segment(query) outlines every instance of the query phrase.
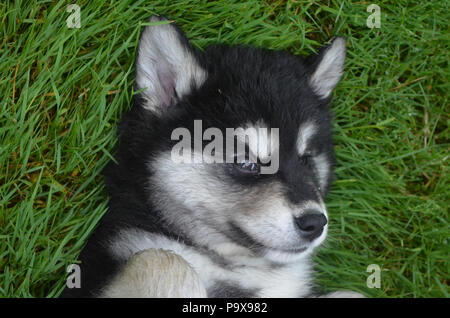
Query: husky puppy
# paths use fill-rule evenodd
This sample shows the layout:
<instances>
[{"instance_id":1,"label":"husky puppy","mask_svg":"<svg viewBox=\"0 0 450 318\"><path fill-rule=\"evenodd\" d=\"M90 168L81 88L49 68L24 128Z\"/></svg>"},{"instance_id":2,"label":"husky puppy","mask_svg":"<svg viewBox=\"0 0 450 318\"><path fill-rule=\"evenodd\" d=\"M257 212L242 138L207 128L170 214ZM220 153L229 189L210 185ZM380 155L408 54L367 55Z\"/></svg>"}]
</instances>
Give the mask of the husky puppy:
<instances>
[{"instance_id":1,"label":"husky puppy","mask_svg":"<svg viewBox=\"0 0 450 318\"><path fill-rule=\"evenodd\" d=\"M105 214L80 256L81 288L65 289L63 297L314 297L311 253L327 236L328 216L324 201L332 176L333 162L332 126L329 106L332 90L341 78L345 57L345 39L337 37L328 45L306 59L287 53L257 48L215 46L201 52L190 45L183 32L164 18L154 17L149 20L157 23L144 29L140 38L136 64L136 91L132 108L121 122L115 163L111 162L105 170L106 185L110 196L109 211ZM228 127L278 128L278 141L273 146L279 153L277 173L261 174L261 161L250 164L247 160L230 163L176 163L172 157L174 130L182 126L193 134L195 120L201 120L204 129L213 127L224 133ZM359 295L351 292L336 292L327 297L351 297ZM269 144L268 136L260 135L257 144ZM254 144L246 144L246 150L252 153Z\"/></svg>"}]
</instances>

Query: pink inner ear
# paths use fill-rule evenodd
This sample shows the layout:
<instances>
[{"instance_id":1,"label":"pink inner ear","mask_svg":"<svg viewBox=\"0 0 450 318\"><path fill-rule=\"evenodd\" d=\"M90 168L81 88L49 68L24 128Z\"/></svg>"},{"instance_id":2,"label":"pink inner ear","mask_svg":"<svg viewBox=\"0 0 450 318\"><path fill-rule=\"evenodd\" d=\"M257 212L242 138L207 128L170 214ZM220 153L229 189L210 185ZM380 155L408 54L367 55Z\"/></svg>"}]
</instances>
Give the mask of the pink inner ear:
<instances>
[{"instance_id":1,"label":"pink inner ear","mask_svg":"<svg viewBox=\"0 0 450 318\"><path fill-rule=\"evenodd\" d=\"M168 67L163 67L157 66L157 77L159 82L158 85L154 85L157 87L155 94L160 102L159 106L164 107L169 107L176 98L175 83L176 77L173 71ZM158 66L162 64L167 66L169 63L158 63Z\"/></svg>"},{"instance_id":2,"label":"pink inner ear","mask_svg":"<svg viewBox=\"0 0 450 318\"><path fill-rule=\"evenodd\" d=\"M147 26L143 32L139 44L138 55L136 63L136 85L138 89L147 88L142 93L146 98L145 108L155 111L167 109L170 105L190 92L192 82L197 86L202 84L206 76L205 72L200 66L197 60L194 50L190 45L182 32L174 24L162 24L164 25Z\"/></svg>"}]
</instances>

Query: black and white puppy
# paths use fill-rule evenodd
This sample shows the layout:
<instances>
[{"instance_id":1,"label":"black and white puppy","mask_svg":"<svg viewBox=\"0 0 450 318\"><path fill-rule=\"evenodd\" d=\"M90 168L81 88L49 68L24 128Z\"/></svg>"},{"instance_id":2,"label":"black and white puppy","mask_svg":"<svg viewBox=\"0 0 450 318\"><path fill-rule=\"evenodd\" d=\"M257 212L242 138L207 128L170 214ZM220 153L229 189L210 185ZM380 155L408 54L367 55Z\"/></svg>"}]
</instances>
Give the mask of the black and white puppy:
<instances>
[{"instance_id":1,"label":"black and white puppy","mask_svg":"<svg viewBox=\"0 0 450 318\"><path fill-rule=\"evenodd\" d=\"M305 60L289 53L245 47L212 47L201 52L191 46L182 31L165 19L153 17L154 25L146 27L141 35L136 62L136 88L139 92L134 99L134 105L119 127L119 142L116 155L117 163L110 163L105 170L106 183L110 196L109 210L104 216L80 256L81 288L65 289L62 297L315 297L311 253L326 237L328 218L324 200L332 178L333 157L332 126L329 105L331 92L341 78L345 57L345 39L337 37L325 47ZM256 158L221 162L204 160L181 162L174 160L174 150L180 140L174 132L182 127L193 139L188 144L201 143L200 151L204 151L208 142L232 128L269 129L271 134L257 134L256 140L250 141L236 132L231 138L245 144L245 153ZM261 173L266 165L257 147L268 144L277 157L271 173ZM226 144L226 139L208 153L229 158L218 146ZM338 292L326 296L359 296L351 292ZM200 135L195 131L201 122Z\"/></svg>"}]
</instances>

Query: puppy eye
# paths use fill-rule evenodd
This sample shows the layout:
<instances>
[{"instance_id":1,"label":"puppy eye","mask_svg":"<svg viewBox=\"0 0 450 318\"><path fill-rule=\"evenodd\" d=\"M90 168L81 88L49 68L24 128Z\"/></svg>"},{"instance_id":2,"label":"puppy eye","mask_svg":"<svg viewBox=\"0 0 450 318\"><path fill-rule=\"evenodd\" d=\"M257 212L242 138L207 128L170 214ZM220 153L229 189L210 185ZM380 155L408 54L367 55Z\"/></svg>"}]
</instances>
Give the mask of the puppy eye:
<instances>
[{"instance_id":1,"label":"puppy eye","mask_svg":"<svg viewBox=\"0 0 450 318\"><path fill-rule=\"evenodd\" d=\"M306 165L310 164L311 160L313 156L313 155L312 151L307 151L303 154L299 157L299 158L302 163L302 164Z\"/></svg>"},{"instance_id":2,"label":"puppy eye","mask_svg":"<svg viewBox=\"0 0 450 318\"><path fill-rule=\"evenodd\" d=\"M247 159L244 160L238 163L235 163L234 166L237 171L243 174L254 175L256 175L260 173L260 165L257 163L251 162Z\"/></svg>"}]
</instances>

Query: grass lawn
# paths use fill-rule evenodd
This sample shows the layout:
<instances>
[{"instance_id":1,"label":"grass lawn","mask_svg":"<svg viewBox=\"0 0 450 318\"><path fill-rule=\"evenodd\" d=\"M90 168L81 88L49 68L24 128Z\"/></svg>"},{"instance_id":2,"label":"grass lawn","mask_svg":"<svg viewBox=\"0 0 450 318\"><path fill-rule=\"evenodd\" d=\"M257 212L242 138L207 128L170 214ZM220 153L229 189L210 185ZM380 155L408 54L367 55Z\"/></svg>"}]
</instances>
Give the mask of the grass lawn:
<instances>
[{"instance_id":1,"label":"grass lawn","mask_svg":"<svg viewBox=\"0 0 450 318\"><path fill-rule=\"evenodd\" d=\"M228 1L106 1L102 0L38 1L5 1L0 4L1 30L0 65L0 297L57 297L65 284L65 267L76 262L77 256L98 221L107 210L107 200L100 171L112 157L116 124L127 109L132 95L134 55L142 26L152 14L163 14L177 22L196 46L202 48L214 43L246 44L307 55L336 34L348 37L348 50L345 75L336 90L332 108L335 115L335 139L338 162L335 182L327 201L330 218L330 236L316 255L318 281L323 292L349 288L371 297L449 297L449 233L448 211L450 188L448 163L449 151L449 36L450 6L448 1L274 1L238 0ZM68 29L66 21L70 14L65 10L70 2L81 6L81 29ZM373 2L381 7L381 28L368 29L366 7ZM381 269L381 288L367 288L367 268L370 264L377 264Z\"/></svg>"}]
</instances>

